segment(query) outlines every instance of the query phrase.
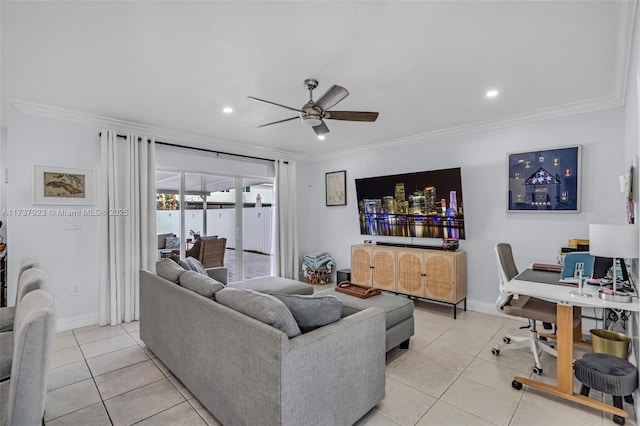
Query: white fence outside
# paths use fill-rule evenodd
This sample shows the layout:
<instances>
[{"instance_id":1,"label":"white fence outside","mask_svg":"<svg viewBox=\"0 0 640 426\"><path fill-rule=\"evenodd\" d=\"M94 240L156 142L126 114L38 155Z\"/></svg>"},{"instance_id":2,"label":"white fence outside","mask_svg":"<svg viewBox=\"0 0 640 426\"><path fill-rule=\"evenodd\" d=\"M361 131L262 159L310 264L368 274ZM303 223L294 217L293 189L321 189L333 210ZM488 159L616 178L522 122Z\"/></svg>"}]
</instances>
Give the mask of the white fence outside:
<instances>
[{"instance_id":1,"label":"white fence outside","mask_svg":"<svg viewBox=\"0 0 640 426\"><path fill-rule=\"evenodd\" d=\"M243 209L243 247L245 251L253 251L266 254L272 254L272 233L273 207L249 207ZM235 209L216 209L207 211L207 235L217 235L221 238L227 238L227 248L235 248ZM180 236L180 211L174 210L157 210L157 234L172 233ZM186 210L185 220L186 238L192 238L189 234L189 229L202 233L203 226L202 221L203 210Z\"/></svg>"}]
</instances>

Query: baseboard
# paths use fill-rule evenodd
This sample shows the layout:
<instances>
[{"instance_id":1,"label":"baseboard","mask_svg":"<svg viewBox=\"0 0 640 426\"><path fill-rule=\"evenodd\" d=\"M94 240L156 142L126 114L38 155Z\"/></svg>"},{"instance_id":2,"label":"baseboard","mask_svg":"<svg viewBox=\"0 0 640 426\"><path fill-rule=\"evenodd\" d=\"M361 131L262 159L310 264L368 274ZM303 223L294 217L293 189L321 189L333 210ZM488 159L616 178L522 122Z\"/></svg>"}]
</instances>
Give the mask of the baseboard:
<instances>
[{"instance_id":1,"label":"baseboard","mask_svg":"<svg viewBox=\"0 0 640 426\"><path fill-rule=\"evenodd\" d=\"M513 319L514 317L504 314L496 310L495 303L490 303L474 301L467 299L467 310L489 315L490 315Z\"/></svg>"},{"instance_id":2,"label":"baseboard","mask_svg":"<svg viewBox=\"0 0 640 426\"><path fill-rule=\"evenodd\" d=\"M57 322L56 332L60 332L81 327L98 324L99 320L99 316L98 312L97 312L74 317L58 319Z\"/></svg>"}]
</instances>

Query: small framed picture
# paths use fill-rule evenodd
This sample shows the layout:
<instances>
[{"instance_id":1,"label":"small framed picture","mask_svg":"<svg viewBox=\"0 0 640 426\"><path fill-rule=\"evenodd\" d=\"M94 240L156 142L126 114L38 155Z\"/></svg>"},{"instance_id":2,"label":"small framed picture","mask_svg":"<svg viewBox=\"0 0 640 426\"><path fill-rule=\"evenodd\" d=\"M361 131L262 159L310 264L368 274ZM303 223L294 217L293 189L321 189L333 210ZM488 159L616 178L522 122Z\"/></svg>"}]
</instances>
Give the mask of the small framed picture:
<instances>
[{"instance_id":1,"label":"small framed picture","mask_svg":"<svg viewBox=\"0 0 640 426\"><path fill-rule=\"evenodd\" d=\"M338 171L326 173L325 179L326 189L326 206L342 206L347 204L346 197L346 170Z\"/></svg>"},{"instance_id":2,"label":"small framed picture","mask_svg":"<svg viewBox=\"0 0 640 426\"><path fill-rule=\"evenodd\" d=\"M508 212L561 212L580 213L581 145L523 152L508 154L508 183L507 202Z\"/></svg>"},{"instance_id":3,"label":"small framed picture","mask_svg":"<svg viewBox=\"0 0 640 426\"><path fill-rule=\"evenodd\" d=\"M83 169L66 168L35 165L34 170L33 193L33 204L40 204L81 205L90 205L94 204L94 183L93 170Z\"/></svg>"}]
</instances>

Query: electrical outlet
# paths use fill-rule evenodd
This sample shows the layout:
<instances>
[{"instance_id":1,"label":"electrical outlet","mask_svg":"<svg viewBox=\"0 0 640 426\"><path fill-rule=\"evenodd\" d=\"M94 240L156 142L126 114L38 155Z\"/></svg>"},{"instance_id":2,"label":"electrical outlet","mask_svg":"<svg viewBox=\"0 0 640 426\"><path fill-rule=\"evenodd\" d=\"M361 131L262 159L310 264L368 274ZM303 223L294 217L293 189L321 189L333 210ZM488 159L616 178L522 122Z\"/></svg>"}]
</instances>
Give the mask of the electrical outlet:
<instances>
[{"instance_id":1,"label":"electrical outlet","mask_svg":"<svg viewBox=\"0 0 640 426\"><path fill-rule=\"evenodd\" d=\"M80 224L80 220L77 218L67 218L66 221L66 229L71 230L77 230L81 228Z\"/></svg>"},{"instance_id":2,"label":"electrical outlet","mask_svg":"<svg viewBox=\"0 0 640 426\"><path fill-rule=\"evenodd\" d=\"M79 287L76 285L75 284L72 288L71 293L72 296L76 296L79 295Z\"/></svg>"}]
</instances>

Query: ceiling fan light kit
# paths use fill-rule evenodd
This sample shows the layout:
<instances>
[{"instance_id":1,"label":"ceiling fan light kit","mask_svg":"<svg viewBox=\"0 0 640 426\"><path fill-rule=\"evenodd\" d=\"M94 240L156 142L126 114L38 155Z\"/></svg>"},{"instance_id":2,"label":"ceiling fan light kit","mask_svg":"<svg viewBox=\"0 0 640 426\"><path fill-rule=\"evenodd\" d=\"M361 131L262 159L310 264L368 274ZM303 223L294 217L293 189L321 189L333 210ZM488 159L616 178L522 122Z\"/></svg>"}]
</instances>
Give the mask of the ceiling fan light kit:
<instances>
[{"instance_id":1,"label":"ceiling fan light kit","mask_svg":"<svg viewBox=\"0 0 640 426\"><path fill-rule=\"evenodd\" d=\"M375 122L378 116L378 112L346 111L327 111L348 96L349 92L343 87L338 85L333 85L316 101L313 100L313 91L318 85L318 81L314 79L305 79L304 86L309 92L309 101L300 109L295 108L250 96L248 98L298 112L297 116L284 119L258 126L259 128L294 120L300 118L303 125L313 128L317 136L323 136L330 131L323 119L332 119L348 121Z\"/></svg>"}]
</instances>

